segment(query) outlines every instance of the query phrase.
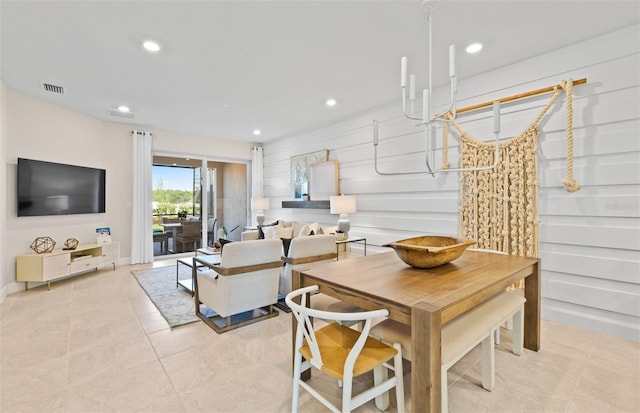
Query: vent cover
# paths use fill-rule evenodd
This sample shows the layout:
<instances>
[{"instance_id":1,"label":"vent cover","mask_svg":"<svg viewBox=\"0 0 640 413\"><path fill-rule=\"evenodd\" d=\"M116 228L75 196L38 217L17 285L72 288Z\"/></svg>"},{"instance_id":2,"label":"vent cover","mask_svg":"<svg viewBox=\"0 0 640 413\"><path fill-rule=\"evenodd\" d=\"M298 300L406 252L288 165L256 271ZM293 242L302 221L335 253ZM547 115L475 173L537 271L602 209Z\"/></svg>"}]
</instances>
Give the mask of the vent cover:
<instances>
[{"instance_id":1,"label":"vent cover","mask_svg":"<svg viewBox=\"0 0 640 413\"><path fill-rule=\"evenodd\" d=\"M64 94L64 88L61 86L59 86L47 83L42 83L42 86L45 91L58 94Z\"/></svg>"}]
</instances>

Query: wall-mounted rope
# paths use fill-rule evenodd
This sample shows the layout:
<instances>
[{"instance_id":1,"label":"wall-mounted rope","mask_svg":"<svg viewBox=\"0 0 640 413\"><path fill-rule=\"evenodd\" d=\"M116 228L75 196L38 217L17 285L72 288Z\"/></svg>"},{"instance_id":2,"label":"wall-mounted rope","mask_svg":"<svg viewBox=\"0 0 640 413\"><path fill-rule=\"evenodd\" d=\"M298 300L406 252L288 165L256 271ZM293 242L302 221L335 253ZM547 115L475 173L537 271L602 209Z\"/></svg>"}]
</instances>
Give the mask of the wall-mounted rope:
<instances>
[{"instance_id":1,"label":"wall-mounted rope","mask_svg":"<svg viewBox=\"0 0 640 413\"><path fill-rule=\"evenodd\" d=\"M573 81L570 79L561 83L562 88L565 90L566 95L567 127L566 125L567 135L567 175L562 181L565 187L568 192L575 192L580 189L580 185L573 177L573 108L572 101Z\"/></svg>"},{"instance_id":2,"label":"wall-mounted rope","mask_svg":"<svg viewBox=\"0 0 640 413\"><path fill-rule=\"evenodd\" d=\"M554 92L554 93L543 109L532 123L532 125L537 125L563 89L565 92L567 101L566 105L567 117L567 175L562 181L565 187L568 192L574 192L580 190L580 184L574 179L573 174L574 165L573 162L573 104L572 106L573 97L572 93L574 85L586 84L586 78L574 81L571 79L564 81L557 85L552 86L498 99L495 101L508 102L545 93ZM449 169L450 165L448 153L449 131L448 122L444 122L443 133L443 154L442 169ZM490 101L465 107L457 110L457 114L483 108L491 105L494 101ZM452 118L451 113L441 114L440 117L450 121Z\"/></svg>"}]
</instances>

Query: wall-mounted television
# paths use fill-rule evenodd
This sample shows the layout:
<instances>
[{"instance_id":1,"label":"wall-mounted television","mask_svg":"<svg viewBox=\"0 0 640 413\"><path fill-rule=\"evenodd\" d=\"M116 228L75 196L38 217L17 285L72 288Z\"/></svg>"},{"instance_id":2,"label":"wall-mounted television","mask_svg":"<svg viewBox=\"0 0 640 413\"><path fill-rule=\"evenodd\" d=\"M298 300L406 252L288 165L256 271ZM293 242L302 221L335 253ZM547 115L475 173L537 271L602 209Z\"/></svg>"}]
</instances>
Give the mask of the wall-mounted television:
<instances>
[{"instance_id":1,"label":"wall-mounted television","mask_svg":"<svg viewBox=\"0 0 640 413\"><path fill-rule=\"evenodd\" d=\"M28 159L18 158L17 177L17 213L18 217L27 216L40 216L100 213L105 213L105 193L106 171L101 169Z\"/></svg>"}]
</instances>

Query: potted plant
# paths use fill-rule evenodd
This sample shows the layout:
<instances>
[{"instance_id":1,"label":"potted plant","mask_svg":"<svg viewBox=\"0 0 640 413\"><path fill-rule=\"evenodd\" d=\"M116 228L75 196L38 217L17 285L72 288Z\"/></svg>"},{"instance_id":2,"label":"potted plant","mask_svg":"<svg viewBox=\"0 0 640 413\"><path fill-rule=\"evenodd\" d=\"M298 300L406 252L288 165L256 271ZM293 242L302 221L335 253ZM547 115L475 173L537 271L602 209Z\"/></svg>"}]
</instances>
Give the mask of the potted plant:
<instances>
[{"instance_id":1,"label":"potted plant","mask_svg":"<svg viewBox=\"0 0 640 413\"><path fill-rule=\"evenodd\" d=\"M304 201L308 201L310 200L309 195L305 193L306 194L302 194L302 200Z\"/></svg>"},{"instance_id":2,"label":"potted plant","mask_svg":"<svg viewBox=\"0 0 640 413\"><path fill-rule=\"evenodd\" d=\"M338 241L344 240L347 238L347 234L342 231L343 230L338 229L337 231L336 229L336 240L340 240Z\"/></svg>"}]
</instances>

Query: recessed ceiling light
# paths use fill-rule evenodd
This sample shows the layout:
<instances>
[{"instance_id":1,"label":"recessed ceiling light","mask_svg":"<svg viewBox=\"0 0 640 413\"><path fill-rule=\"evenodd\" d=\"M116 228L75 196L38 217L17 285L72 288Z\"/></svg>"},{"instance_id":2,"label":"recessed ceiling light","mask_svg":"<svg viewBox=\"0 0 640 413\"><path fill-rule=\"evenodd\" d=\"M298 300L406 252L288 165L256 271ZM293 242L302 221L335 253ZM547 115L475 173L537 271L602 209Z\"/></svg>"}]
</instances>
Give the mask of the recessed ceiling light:
<instances>
[{"instance_id":1,"label":"recessed ceiling light","mask_svg":"<svg viewBox=\"0 0 640 413\"><path fill-rule=\"evenodd\" d=\"M336 106L337 102L335 99L331 98L326 100L326 105L330 107Z\"/></svg>"},{"instance_id":2,"label":"recessed ceiling light","mask_svg":"<svg viewBox=\"0 0 640 413\"><path fill-rule=\"evenodd\" d=\"M154 41L148 40L143 43L143 47L148 51L153 52L157 52L161 49L160 48L159 44Z\"/></svg>"},{"instance_id":3,"label":"recessed ceiling light","mask_svg":"<svg viewBox=\"0 0 640 413\"><path fill-rule=\"evenodd\" d=\"M257 136L261 134L261 131L258 129L254 129L253 132L253 134Z\"/></svg>"},{"instance_id":4,"label":"recessed ceiling light","mask_svg":"<svg viewBox=\"0 0 640 413\"><path fill-rule=\"evenodd\" d=\"M477 53L482 50L483 46L482 43L477 42L469 44L466 48L466 52L470 54L473 54Z\"/></svg>"},{"instance_id":5,"label":"recessed ceiling light","mask_svg":"<svg viewBox=\"0 0 640 413\"><path fill-rule=\"evenodd\" d=\"M131 110L130 109L128 106L122 105L117 107L118 111L119 111L123 113L127 113Z\"/></svg>"}]
</instances>

